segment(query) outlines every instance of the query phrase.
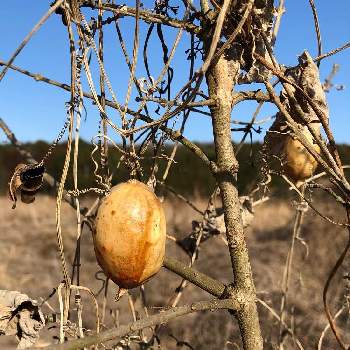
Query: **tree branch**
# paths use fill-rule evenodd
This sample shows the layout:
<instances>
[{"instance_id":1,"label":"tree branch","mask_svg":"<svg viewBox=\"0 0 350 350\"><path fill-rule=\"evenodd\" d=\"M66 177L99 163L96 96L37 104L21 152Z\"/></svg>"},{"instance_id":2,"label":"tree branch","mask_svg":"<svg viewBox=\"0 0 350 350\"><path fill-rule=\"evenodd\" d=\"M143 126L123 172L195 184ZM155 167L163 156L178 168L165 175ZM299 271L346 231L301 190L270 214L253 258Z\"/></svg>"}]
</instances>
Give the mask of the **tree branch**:
<instances>
[{"instance_id":1,"label":"tree branch","mask_svg":"<svg viewBox=\"0 0 350 350\"><path fill-rule=\"evenodd\" d=\"M169 309L171 310L162 311L155 315L112 329L90 336L80 339L70 341L66 343L48 346L43 349L50 350L74 350L79 349L104 342L118 338L145 328L154 326L158 324L165 323L180 316L200 311L224 309L237 310L240 308L239 302L229 299L218 300L214 300L197 302L189 305Z\"/></svg>"},{"instance_id":2,"label":"tree branch","mask_svg":"<svg viewBox=\"0 0 350 350\"><path fill-rule=\"evenodd\" d=\"M173 258L169 257L165 257L163 264L164 267L180 276L190 282L202 289L215 296L220 298L223 294L226 288L226 287L223 283L212 278L202 273L197 271L183 263Z\"/></svg>"},{"instance_id":3,"label":"tree branch","mask_svg":"<svg viewBox=\"0 0 350 350\"><path fill-rule=\"evenodd\" d=\"M157 23L162 24L176 28L182 28L188 32L198 34L201 32L201 28L193 24L193 23L172 18L165 15L154 13L150 11L146 10L139 10L139 18L148 23ZM100 6L93 4L89 1L86 1L81 7L89 7L93 9L101 9L105 11L110 11L119 17L127 16L136 17L136 9L131 7L112 4L104 4Z\"/></svg>"},{"instance_id":4,"label":"tree branch","mask_svg":"<svg viewBox=\"0 0 350 350\"><path fill-rule=\"evenodd\" d=\"M231 136L231 115L233 94L232 91L234 83L239 71L239 63L234 61L228 61L225 57L221 56L215 65L211 66L206 75L210 100L214 98L217 102L216 107L211 107L214 139L218 171L214 174L217 180L220 190L223 205L227 239L231 260L234 277L234 286L237 293L244 296L246 303L244 307L237 312L237 319L239 324L244 350L258 350L263 349L263 342L261 334L256 304L256 297L250 262L243 229L243 224L241 212L241 206L238 194L236 177L238 170L238 162L235 156Z\"/></svg>"}]
</instances>

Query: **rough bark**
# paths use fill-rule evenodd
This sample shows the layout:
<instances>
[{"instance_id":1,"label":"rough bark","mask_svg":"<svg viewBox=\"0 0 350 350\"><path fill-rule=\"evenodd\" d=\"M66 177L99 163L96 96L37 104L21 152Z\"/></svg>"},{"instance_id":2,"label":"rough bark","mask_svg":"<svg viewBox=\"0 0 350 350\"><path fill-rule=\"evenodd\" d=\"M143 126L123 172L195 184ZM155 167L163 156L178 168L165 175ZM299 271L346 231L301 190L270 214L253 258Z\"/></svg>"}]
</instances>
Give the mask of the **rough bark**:
<instances>
[{"instance_id":1,"label":"rough bark","mask_svg":"<svg viewBox=\"0 0 350 350\"><path fill-rule=\"evenodd\" d=\"M217 171L215 175L220 188L223 205L225 219L227 239L230 253L234 277L234 287L236 295L240 295L244 306L237 314L237 318L241 333L244 349L249 350L257 350L263 348L263 343L261 335L259 321L256 304L256 297L249 257L244 234L240 203L236 183L238 167L238 163L234 153L231 137L231 116L233 93L233 87L239 71L239 64L221 57L218 62L209 69L206 77L208 85L209 93L210 98L216 100L216 106L211 107L212 120L217 164Z\"/></svg>"}]
</instances>

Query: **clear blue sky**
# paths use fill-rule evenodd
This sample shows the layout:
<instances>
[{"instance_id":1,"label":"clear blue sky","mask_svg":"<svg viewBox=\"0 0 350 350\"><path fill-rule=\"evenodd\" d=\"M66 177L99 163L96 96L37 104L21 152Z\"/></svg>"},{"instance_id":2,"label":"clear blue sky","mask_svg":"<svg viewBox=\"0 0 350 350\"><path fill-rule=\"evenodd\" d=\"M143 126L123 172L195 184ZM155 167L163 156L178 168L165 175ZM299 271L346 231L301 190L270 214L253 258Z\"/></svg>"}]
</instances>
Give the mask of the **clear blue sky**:
<instances>
[{"instance_id":1,"label":"clear blue sky","mask_svg":"<svg viewBox=\"0 0 350 350\"><path fill-rule=\"evenodd\" d=\"M0 84L0 115L9 125L21 141L33 141L38 139L53 140L65 121L65 103L69 98L69 93L33 80L16 72L9 71ZM16 60L14 64L33 72L38 72L50 78L69 83L69 59L66 28L62 24L59 17L54 14L34 37ZM299 54L306 48L313 56L317 56L317 47L313 25L312 13L307 0L286 0L287 11L282 20L279 37L276 46L276 53L281 63L288 65L295 65ZM10 0L1 7L0 29L2 36L0 43L0 59L6 61L11 55L25 36L46 11L51 1ZM340 70L333 83L346 85L342 92L333 90L327 95L331 113L331 122L337 142L350 143L350 49L321 62L321 78L328 76L333 63L340 63ZM350 0L323 1L315 0L319 13L321 30L325 52L335 48L350 40ZM113 30L106 30L106 66L114 88L120 101L124 99L128 75L125 63L120 55L120 50ZM212 139L210 119L204 116L192 115L185 135L195 141L208 141ZM184 52L188 47L189 34L184 34L184 41L180 46L174 61L175 77L175 86L179 87L185 82L188 76ZM82 136L89 141L97 132L98 112L87 102L88 117L82 126ZM245 103L233 112L233 119L248 120L256 107L256 103ZM133 35L133 19L122 19L126 22L122 27L126 40ZM152 59L151 67L154 72L160 71L161 63L161 56L157 53ZM267 105L262 109L260 119L273 114L273 109ZM155 43L151 42L149 52L158 52ZM138 78L145 75L141 68L137 73ZM169 37L169 48L174 37L172 33ZM141 38L145 35L146 27L142 27ZM264 134L255 136L255 140L261 140ZM112 118L117 119L117 114L112 111ZM240 135L234 134L234 139L238 139ZM0 142L6 140L1 134ZM151 2L145 1L145 6ZM132 5L132 1L126 3Z\"/></svg>"}]
</instances>

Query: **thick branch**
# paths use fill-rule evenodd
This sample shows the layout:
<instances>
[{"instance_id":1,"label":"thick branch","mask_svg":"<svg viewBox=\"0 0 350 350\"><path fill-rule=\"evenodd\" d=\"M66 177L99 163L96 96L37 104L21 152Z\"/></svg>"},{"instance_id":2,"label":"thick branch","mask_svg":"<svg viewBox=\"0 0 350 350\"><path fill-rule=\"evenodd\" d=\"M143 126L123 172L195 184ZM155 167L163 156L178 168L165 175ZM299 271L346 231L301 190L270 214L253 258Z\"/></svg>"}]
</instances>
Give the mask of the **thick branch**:
<instances>
[{"instance_id":1,"label":"thick branch","mask_svg":"<svg viewBox=\"0 0 350 350\"><path fill-rule=\"evenodd\" d=\"M226 286L222 283L200 272L199 272L177 260L170 257L165 257L163 264L164 267L180 276L190 282L202 289L213 295L217 297L221 297L225 290Z\"/></svg>"},{"instance_id":2,"label":"thick branch","mask_svg":"<svg viewBox=\"0 0 350 350\"><path fill-rule=\"evenodd\" d=\"M118 338L145 328L168 322L169 321L180 316L200 311L224 309L237 310L240 306L238 302L231 299L218 300L217 299L209 301L203 301L184 306L173 308L166 311L162 311L159 313L135 322L102 332L98 334L75 340L62 344L52 345L44 348L48 350L73 350L80 349L97 344Z\"/></svg>"},{"instance_id":3,"label":"thick branch","mask_svg":"<svg viewBox=\"0 0 350 350\"><path fill-rule=\"evenodd\" d=\"M236 180L238 169L238 163L234 153L231 137L231 110L233 95L232 91L234 83L239 71L239 63L225 60L222 56L216 64L209 69L207 75L209 98L217 100L216 106L211 108L217 167L216 177L220 190L223 205L227 239L230 254L234 277L234 285L237 292L245 296L246 300L246 305L237 313L237 317L241 332L243 344L245 350L259 350L263 348L263 344L261 335L258 315L255 301L256 297L252 274L243 228L240 203L236 184Z\"/></svg>"}]
</instances>

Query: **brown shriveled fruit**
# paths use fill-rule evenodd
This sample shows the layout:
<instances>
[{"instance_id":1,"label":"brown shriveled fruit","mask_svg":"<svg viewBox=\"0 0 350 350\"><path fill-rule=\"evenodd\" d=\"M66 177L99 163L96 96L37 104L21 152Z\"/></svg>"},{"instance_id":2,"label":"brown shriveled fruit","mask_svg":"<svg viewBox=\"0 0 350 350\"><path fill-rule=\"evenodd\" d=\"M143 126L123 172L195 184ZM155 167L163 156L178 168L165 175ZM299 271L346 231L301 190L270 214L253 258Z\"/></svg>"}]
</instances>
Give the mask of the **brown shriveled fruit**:
<instances>
[{"instance_id":1,"label":"brown shriveled fruit","mask_svg":"<svg viewBox=\"0 0 350 350\"><path fill-rule=\"evenodd\" d=\"M312 176L317 167L318 162L308 151L302 144L299 140L291 136L287 136L285 141L284 152L284 170L287 176L297 183L297 184ZM306 138L310 142L317 153L320 153L320 147L316 144L313 141L312 135L308 130L304 130L303 133Z\"/></svg>"},{"instance_id":2,"label":"brown shriveled fruit","mask_svg":"<svg viewBox=\"0 0 350 350\"><path fill-rule=\"evenodd\" d=\"M161 203L151 189L141 182L135 180L131 180L113 187L110 193L103 201L97 213L96 224L94 235L94 244L97 261L107 276L111 279L121 288L133 288L143 283L159 271L162 265L165 253L166 229L166 219Z\"/></svg>"}]
</instances>

